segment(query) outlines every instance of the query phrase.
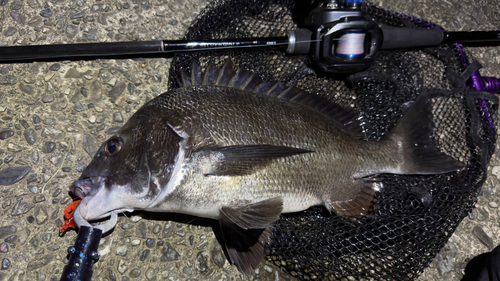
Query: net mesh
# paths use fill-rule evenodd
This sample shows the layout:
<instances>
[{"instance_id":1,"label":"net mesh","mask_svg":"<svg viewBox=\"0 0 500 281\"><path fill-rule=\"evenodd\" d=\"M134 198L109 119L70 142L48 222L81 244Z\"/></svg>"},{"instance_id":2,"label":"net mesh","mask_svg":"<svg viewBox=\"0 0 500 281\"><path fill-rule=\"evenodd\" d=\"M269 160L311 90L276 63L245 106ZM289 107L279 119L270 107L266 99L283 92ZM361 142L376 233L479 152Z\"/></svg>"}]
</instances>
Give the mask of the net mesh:
<instances>
[{"instance_id":1,"label":"net mesh","mask_svg":"<svg viewBox=\"0 0 500 281\"><path fill-rule=\"evenodd\" d=\"M467 164L462 172L437 175L379 175L384 184L373 214L361 217L341 217L330 213L322 207L313 207L303 212L283 215L275 225L272 239L267 247L269 254L266 259L299 279L337 280L350 277L371 279L404 280L416 278L445 244L460 222L472 209L485 178L487 165L494 149L497 104L493 95L467 90L465 78L460 76L467 67L458 46L439 46L420 50L380 51L368 70L345 77L317 75L310 68L311 62L307 56L289 56L280 51L252 49L243 51L209 52L185 54L174 57L170 73L170 87L179 87L179 75L182 70L189 72L193 60L205 67L210 63L220 66L230 57L236 68L244 68L258 74L265 79L281 81L288 85L296 85L312 94L325 96L343 106L357 109L366 123L367 140L376 141L385 136L418 96L426 92L432 96L436 144L449 155ZM187 32L186 39L211 39L280 36L285 36L287 30L296 29L312 3L307 1L277 0L229 0L211 2ZM364 11L382 26L403 26L419 28L439 28L431 23L366 3L363 7Z\"/></svg>"}]
</instances>

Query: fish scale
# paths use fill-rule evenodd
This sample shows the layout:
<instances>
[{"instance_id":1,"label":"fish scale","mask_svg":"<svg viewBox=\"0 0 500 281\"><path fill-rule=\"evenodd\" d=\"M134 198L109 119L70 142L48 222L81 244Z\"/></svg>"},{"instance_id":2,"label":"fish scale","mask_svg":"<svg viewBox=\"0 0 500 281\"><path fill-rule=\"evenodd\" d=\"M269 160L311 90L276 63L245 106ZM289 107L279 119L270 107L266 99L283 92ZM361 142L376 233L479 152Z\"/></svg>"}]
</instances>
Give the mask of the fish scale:
<instances>
[{"instance_id":1,"label":"fish scale","mask_svg":"<svg viewBox=\"0 0 500 281\"><path fill-rule=\"evenodd\" d=\"M385 142L370 142L355 140L349 140L347 136L330 124L316 112L308 112L304 114L300 106L263 96L257 96L247 93L235 93L232 89L214 86L205 86L174 92L164 97L170 101L161 102L175 109L176 103L185 104L184 99L191 99L191 107L185 111L191 114L190 123L184 125L197 132L206 129L210 135L211 142L218 146L248 145L261 144L292 147L314 151L315 153L273 160L273 167L280 173L275 173L262 177L258 171L249 177L259 186L247 187L257 190L250 193L252 197L246 199L252 201L264 199L259 195L259 189L262 185L262 181L267 178L275 178L289 171L286 176L293 175L299 178L292 188L297 191L310 186L315 186L308 197L325 198L335 198L335 201L344 201L353 197L358 190L346 190L342 187L335 189L336 183L351 180L352 174L351 167L360 166L365 162L365 167L366 174L356 171L362 176L370 175L374 170L383 172L389 164L379 160L391 159L389 149L384 148ZM358 158L357 151L365 147L363 151L366 159L375 158L368 155L373 151L384 151L376 163L378 167L366 167L373 162ZM245 112L249 117L245 118L245 122L236 123L225 119L236 112ZM206 187L186 188L186 190L197 190L201 189L207 192L214 189L206 178L203 182ZM232 109L216 114L211 108L216 106ZM271 137L274 131L280 131L283 138L277 139ZM318 167L330 167L327 173L318 174ZM344 162L355 162L351 164L340 165L333 163L336 159L340 159ZM313 183L320 177L324 179L321 184ZM219 204L228 204L221 197ZM242 135L242 131L248 131L252 133ZM298 113L292 116L289 112L294 111ZM322 129L311 132L314 127ZM280 165L280 160L289 161ZM221 185L224 183L217 182L212 185ZM270 173L274 169L265 169ZM209 104L215 99L214 105ZM267 103L262 101L268 99Z\"/></svg>"},{"instance_id":2,"label":"fish scale","mask_svg":"<svg viewBox=\"0 0 500 281\"><path fill-rule=\"evenodd\" d=\"M229 142L222 145L230 145L239 144L247 140L240 138L236 138L234 134L239 135L246 131L248 133L245 137L253 140L253 143L244 143L249 144L263 143L258 140L266 136L266 141L275 145L279 145L285 143L289 145L299 146L305 143L316 143L318 140L312 140L308 134L305 134L301 137L296 135L296 133L286 130L288 135L284 136L283 131L287 125L293 123L294 120L282 120L280 124L276 124L272 129L269 121L273 119L279 119L279 116L286 116L286 112L280 112L269 117L267 110L261 110L256 112L252 109L246 108L231 108L227 111L227 106L230 106L231 102L223 103L218 102L217 105L224 108L224 115L215 114L212 110L206 111L201 107L194 117L190 117L190 126L199 126L196 124L206 124L207 129L213 134L217 133L219 137L214 137L214 139L222 138ZM242 112L242 116L238 116L241 120L246 119L246 124L225 119L230 117L234 112ZM274 132L280 132L281 138L273 138ZM207 91L214 92L217 88L202 89L203 92ZM252 119L248 118L250 111L254 111ZM305 130L306 126L302 126L297 130ZM238 127L243 125L245 127ZM239 133L234 133L236 131Z\"/></svg>"}]
</instances>

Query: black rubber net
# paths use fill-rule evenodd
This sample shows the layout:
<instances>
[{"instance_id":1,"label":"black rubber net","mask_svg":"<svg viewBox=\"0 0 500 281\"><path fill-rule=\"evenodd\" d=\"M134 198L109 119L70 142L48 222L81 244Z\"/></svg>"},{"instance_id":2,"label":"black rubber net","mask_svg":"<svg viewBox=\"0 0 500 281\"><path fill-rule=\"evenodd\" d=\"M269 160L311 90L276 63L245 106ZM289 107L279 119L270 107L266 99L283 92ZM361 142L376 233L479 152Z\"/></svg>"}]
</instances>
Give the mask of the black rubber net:
<instances>
[{"instance_id":1,"label":"black rubber net","mask_svg":"<svg viewBox=\"0 0 500 281\"><path fill-rule=\"evenodd\" d=\"M253 48L244 51L210 52L184 54L174 57L170 73L170 87L179 87L179 75L181 71L189 72L193 59L204 68L210 63L220 66L230 57L236 68L244 68L258 74L263 78L297 86L313 94L325 96L344 106L357 109L366 124L367 141L378 141L389 131L419 95L427 95L432 99L435 130L434 137L440 148L449 155L467 164L462 172L436 175L380 175L384 184L372 215L360 217L341 217L330 213L322 207L313 207L303 212L283 215L275 225L272 239L267 246L269 253L266 259L298 279L341 280L361 279L410 280L419 276L445 244L463 218L472 210L486 176L487 165L494 150L497 102L493 94L471 90L467 86L470 73L478 68L459 46L444 45L420 50L402 50L380 51L369 69L363 72L342 76L316 73L308 56L290 56L283 52ZM297 2L290 0L229 0L211 2L186 33L186 39L211 39L286 36L286 31L298 28L313 2ZM439 28L433 24L366 3L362 9L382 26L402 26L418 28Z\"/></svg>"}]
</instances>

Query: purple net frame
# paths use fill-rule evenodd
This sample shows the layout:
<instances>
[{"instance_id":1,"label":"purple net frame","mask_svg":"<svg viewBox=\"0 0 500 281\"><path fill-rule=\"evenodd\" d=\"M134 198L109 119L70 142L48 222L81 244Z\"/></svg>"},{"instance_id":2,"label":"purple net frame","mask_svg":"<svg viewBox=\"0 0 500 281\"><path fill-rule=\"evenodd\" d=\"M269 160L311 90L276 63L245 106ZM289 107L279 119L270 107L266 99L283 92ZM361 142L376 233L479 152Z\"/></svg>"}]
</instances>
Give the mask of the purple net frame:
<instances>
[{"instance_id":1,"label":"purple net frame","mask_svg":"<svg viewBox=\"0 0 500 281\"><path fill-rule=\"evenodd\" d=\"M479 70L477 70L472 73L470 78L467 82L467 87L474 89L478 91L487 91L493 94L500 91L500 80L495 77L482 77L479 72ZM488 106L488 101L482 99L478 99L478 103L482 110L485 118L488 124L493 135L496 136L496 132L494 124L489 113ZM407 16L405 16L411 23L422 28L431 28L438 29L444 32L443 28L435 24L419 19ZM454 43L458 51L462 63L466 68L469 64L469 62L461 44L457 43Z\"/></svg>"},{"instance_id":2,"label":"purple net frame","mask_svg":"<svg viewBox=\"0 0 500 281\"><path fill-rule=\"evenodd\" d=\"M486 81L491 81L493 86L496 86L496 89L489 89L483 80L478 69L471 74L471 78L468 82L468 87L474 89L478 91L486 91L494 93L498 91L500 86L500 83L498 79L493 77L486 77ZM489 125L491 131L495 136L495 127L492 120L488 110L488 101L482 99L478 99L478 103L482 110L485 118ZM467 57L461 45L457 43L455 43L464 66L468 66L469 64Z\"/></svg>"}]
</instances>

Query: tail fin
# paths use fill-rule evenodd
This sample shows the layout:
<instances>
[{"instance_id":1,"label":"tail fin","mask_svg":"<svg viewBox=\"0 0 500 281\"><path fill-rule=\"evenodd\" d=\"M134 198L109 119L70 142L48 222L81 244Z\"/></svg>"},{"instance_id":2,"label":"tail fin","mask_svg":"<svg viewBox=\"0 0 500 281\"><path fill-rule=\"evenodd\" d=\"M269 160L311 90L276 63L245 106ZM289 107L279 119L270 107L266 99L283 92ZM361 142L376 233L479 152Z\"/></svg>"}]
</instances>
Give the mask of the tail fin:
<instances>
[{"instance_id":1,"label":"tail fin","mask_svg":"<svg viewBox=\"0 0 500 281\"><path fill-rule=\"evenodd\" d=\"M458 170L464 167L464 163L458 161L444 153L436 145L433 136L433 131L432 104L428 94L422 94L413 104L406 114L402 117L397 125L390 133L388 137L396 141L401 142L403 146L401 151L405 157L399 168L402 173L409 174L433 174L444 173Z\"/></svg>"}]
</instances>

